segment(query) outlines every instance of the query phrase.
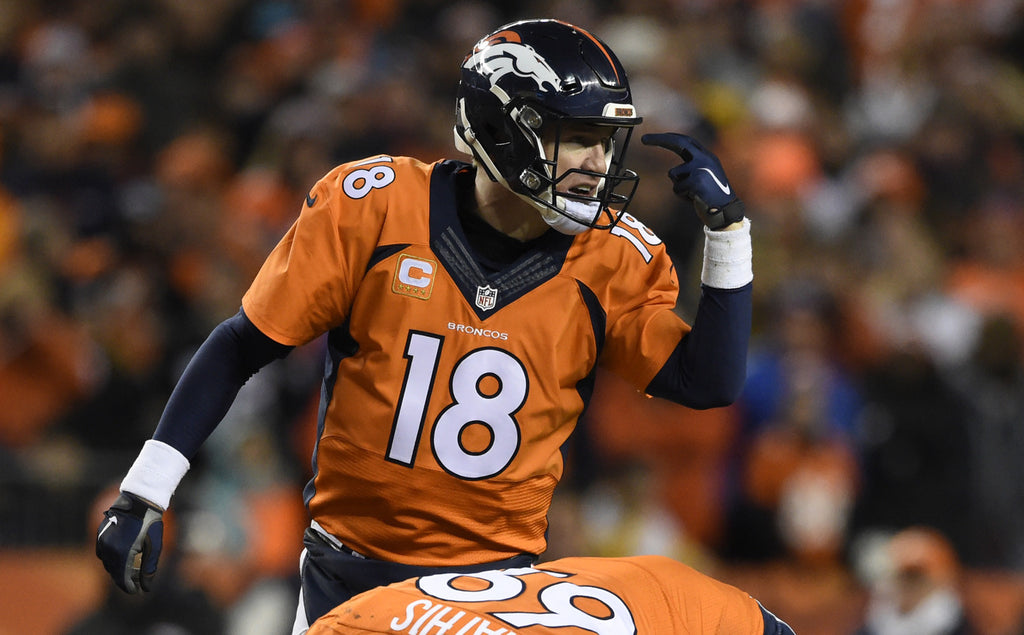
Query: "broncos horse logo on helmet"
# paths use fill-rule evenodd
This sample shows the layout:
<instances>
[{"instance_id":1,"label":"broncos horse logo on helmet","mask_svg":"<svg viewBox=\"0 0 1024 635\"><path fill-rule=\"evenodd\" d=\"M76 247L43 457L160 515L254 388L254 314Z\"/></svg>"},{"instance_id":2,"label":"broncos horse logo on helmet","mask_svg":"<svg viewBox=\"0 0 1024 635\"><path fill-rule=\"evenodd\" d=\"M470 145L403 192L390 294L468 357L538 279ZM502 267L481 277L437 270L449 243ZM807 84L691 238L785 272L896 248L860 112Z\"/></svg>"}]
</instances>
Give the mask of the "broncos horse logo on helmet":
<instances>
[{"instance_id":1,"label":"broncos horse logo on helmet","mask_svg":"<svg viewBox=\"0 0 1024 635\"><path fill-rule=\"evenodd\" d=\"M642 121L635 110L625 71L616 56L602 41L583 29L559 20L524 20L501 27L478 42L463 62L456 105L455 142L460 150L472 155L492 180L497 181L539 209L549 224L553 213L589 227L608 229L615 225L633 197L639 180L635 172L624 168L623 162L633 128ZM594 196L556 191L556 185L566 174L559 175L557 163L560 130L569 122L608 127L615 143L603 172L571 170L601 179L602 189ZM596 211L582 220L572 211L584 203ZM553 156L546 156L542 132L555 139Z\"/></svg>"},{"instance_id":2,"label":"broncos horse logo on helmet","mask_svg":"<svg viewBox=\"0 0 1024 635\"><path fill-rule=\"evenodd\" d=\"M541 90L561 91L561 80L548 63L530 46L522 43L516 31L500 31L486 39L486 46L474 49L473 53L464 60L463 67L487 69L487 76L493 85L498 83L505 75L512 73L522 78L532 78L536 83L536 87Z\"/></svg>"}]
</instances>

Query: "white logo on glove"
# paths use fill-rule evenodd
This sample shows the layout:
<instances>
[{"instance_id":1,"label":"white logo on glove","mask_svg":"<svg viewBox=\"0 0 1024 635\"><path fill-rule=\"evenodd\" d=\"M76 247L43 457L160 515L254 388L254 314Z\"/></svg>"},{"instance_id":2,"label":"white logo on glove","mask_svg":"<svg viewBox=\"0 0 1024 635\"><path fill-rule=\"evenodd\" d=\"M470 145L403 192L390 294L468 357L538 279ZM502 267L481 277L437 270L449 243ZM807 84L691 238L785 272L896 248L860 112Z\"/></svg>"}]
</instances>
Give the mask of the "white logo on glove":
<instances>
[{"instance_id":1,"label":"white logo on glove","mask_svg":"<svg viewBox=\"0 0 1024 635\"><path fill-rule=\"evenodd\" d=\"M731 195L731 187L728 185L722 183L713 172L713 171L708 168L703 167L699 169L707 172L715 182L722 192L727 195Z\"/></svg>"},{"instance_id":2,"label":"white logo on glove","mask_svg":"<svg viewBox=\"0 0 1024 635\"><path fill-rule=\"evenodd\" d=\"M118 521L116 516L112 516L108 518L108 521L100 531L98 535L97 534L97 539L102 536L105 531L112 525L116 525Z\"/></svg>"}]
</instances>

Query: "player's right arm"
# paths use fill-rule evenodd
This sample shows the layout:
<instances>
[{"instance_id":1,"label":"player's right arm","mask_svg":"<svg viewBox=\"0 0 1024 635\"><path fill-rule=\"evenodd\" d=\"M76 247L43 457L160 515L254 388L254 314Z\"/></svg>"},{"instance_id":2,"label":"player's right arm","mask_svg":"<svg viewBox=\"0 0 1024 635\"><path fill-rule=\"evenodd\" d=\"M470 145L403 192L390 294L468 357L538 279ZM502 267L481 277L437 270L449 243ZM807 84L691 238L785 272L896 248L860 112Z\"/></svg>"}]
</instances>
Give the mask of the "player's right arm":
<instances>
[{"instance_id":1,"label":"player's right arm","mask_svg":"<svg viewBox=\"0 0 1024 635\"><path fill-rule=\"evenodd\" d=\"M243 310L214 329L193 357L173 391L152 439L147 442L120 485L120 496L106 512L97 534L96 553L118 586L128 593L148 590L156 570L162 544L162 516L176 487L188 469L191 459L226 414L243 384L263 366L286 355L292 347L280 344L260 332L245 315Z\"/></svg>"},{"instance_id":2,"label":"player's right arm","mask_svg":"<svg viewBox=\"0 0 1024 635\"><path fill-rule=\"evenodd\" d=\"M368 196L396 179L397 170L391 157L375 157L364 161L336 167L312 188L297 220L268 257L242 301L242 311L215 328L190 362L171 395L152 439L147 441L120 486L121 496L105 513L97 533L96 553L119 587L130 593L147 590L155 573L162 542L162 515L197 451L227 413L242 386L260 368L344 321L352 297L375 245L387 200Z\"/></svg>"}]
</instances>

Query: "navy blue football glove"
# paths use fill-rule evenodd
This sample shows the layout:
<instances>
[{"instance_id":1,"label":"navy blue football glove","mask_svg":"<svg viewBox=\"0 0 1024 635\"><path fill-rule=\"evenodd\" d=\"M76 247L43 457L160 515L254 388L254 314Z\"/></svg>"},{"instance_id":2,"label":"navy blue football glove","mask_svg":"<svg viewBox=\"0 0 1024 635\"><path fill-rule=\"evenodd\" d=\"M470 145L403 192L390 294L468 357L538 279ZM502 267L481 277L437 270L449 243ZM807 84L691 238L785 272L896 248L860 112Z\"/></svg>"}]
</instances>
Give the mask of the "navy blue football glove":
<instances>
[{"instance_id":1,"label":"navy blue football glove","mask_svg":"<svg viewBox=\"0 0 1024 635\"><path fill-rule=\"evenodd\" d=\"M123 492L104 514L104 519L97 532L96 554L102 561L105 568L119 587L128 593L150 590L156 571L162 544L163 530L162 509L130 493Z\"/></svg>"},{"instance_id":2,"label":"navy blue football glove","mask_svg":"<svg viewBox=\"0 0 1024 635\"><path fill-rule=\"evenodd\" d=\"M673 184L673 191L679 196L692 202L701 221L711 230L718 230L743 219L745 214L744 205L731 188L719 159L692 137L677 133L644 134L641 139L643 144L661 147L676 153L683 159L682 163L669 170L668 175Z\"/></svg>"}]
</instances>

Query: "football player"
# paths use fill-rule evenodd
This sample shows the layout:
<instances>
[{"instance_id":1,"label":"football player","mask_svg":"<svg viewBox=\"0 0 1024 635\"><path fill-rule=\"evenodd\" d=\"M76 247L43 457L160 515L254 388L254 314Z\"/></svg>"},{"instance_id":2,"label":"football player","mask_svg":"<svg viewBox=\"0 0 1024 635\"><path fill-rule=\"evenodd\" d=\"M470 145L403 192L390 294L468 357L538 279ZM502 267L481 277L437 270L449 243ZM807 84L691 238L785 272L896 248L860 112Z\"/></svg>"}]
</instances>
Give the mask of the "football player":
<instances>
[{"instance_id":1,"label":"football player","mask_svg":"<svg viewBox=\"0 0 1024 635\"><path fill-rule=\"evenodd\" d=\"M679 562L660 556L636 556L619 558L565 558L533 567L464 574L440 573L372 589L336 607L313 624L308 635L348 635L398 633L413 635L473 635L477 634L534 635L641 635L794 635L792 629L745 592L707 576Z\"/></svg>"},{"instance_id":2,"label":"football player","mask_svg":"<svg viewBox=\"0 0 1024 635\"><path fill-rule=\"evenodd\" d=\"M560 451L589 401L598 365L627 378L638 390L699 409L732 403L742 387L751 319L751 246L748 220L716 157L688 136L671 133L644 135L643 142L671 149L683 162L668 172L676 193L692 201L706 226L702 294L692 328L673 312L679 288L674 268L660 239L626 210L637 186L637 175L622 165L632 133L640 121L621 62L603 42L582 28L554 20L528 20L504 26L480 41L462 63L454 128L457 146L473 160L426 163L408 157L380 155L335 167L310 189L296 221L268 258L241 302L241 311L215 328L184 371L154 432L121 482L121 494L98 528L97 553L118 585L129 593L147 589L157 568L164 511L197 450L227 412L239 389L261 367L325 333L328 347L311 480L303 493L312 519L304 539L296 633L348 597L378 585L439 571L466 572L531 565L545 548L546 515L563 467Z\"/></svg>"}]
</instances>

